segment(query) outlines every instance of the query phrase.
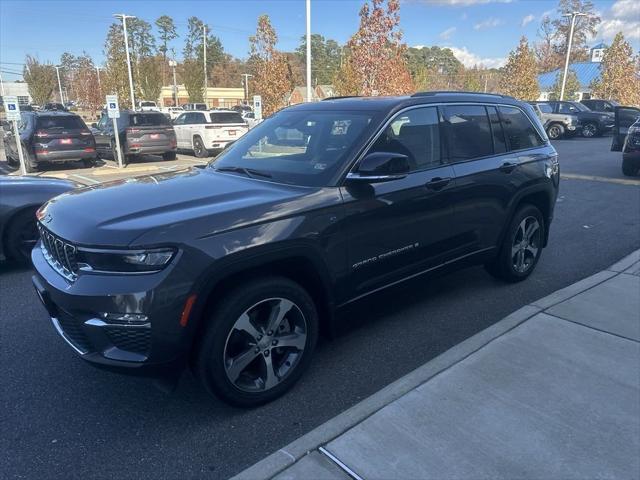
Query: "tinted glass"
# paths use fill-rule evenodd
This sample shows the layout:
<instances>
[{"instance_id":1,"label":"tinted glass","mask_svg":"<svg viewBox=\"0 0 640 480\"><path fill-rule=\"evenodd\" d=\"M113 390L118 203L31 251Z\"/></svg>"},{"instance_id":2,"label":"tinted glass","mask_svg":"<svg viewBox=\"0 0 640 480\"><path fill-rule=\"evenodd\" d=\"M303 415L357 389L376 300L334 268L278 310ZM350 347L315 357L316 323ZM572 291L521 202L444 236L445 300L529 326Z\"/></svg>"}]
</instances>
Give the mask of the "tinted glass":
<instances>
[{"instance_id":1,"label":"tinted glass","mask_svg":"<svg viewBox=\"0 0 640 480\"><path fill-rule=\"evenodd\" d=\"M548 104L544 104L540 103L542 104L537 104L541 112L546 113L553 113L553 111L552 107Z\"/></svg>"},{"instance_id":2,"label":"tinted glass","mask_svg":"<svg viewBox=\"0 0 640 480\"><path fill-rule=\"evenodd\" d=\"M441 164L440 139L437 107L432 107L415 109L399 114L391 123L371 148L370 152L390 152L403 154L408 157L411 170L419 170L439 165Z\"/></svg>"},{"instance_id":3,"label":"tinted glass","mask_svg":"<svg viewBox=\"0 0 640 480\"><path fill-rule=\"evenodd\" d=\"M189 114L187 112L186 114L182 114L177 117L174 123L177 125L181 125L184 124L186 119Z\"/></svg>"},{"instance_id":4,"label":"tinted glass","mask_svg":"<svg viewBox=\"0 0 640 480\"><path fill-rule=\"evenodd\" d=\"M494 151L496 154L505 153L507 150L504 133L498 113L496 107L486 107L489 116L493 138L494 147Z\"/></svg>"},{"instance_id":5,"label":"tinted glass","mask_svg":"<svg viewBox=\"0 0 640 480\"><path fill-rule=\"evenodd\" d=\"M145 101L144 101L140 103L141 107L154 107L156 106L155 102Z\"/></svg>"},{"instance_id":6,"label":"tinted glass","mask_svg":"<svg viewBox=\"0 0 640 480\"><path fill-rule=\"evenodd\" d=\"M449 158L451 162L458 162L493 154L493 140L489 120L484 106L457 105L443 107L443 116L449 151Z\"/></svg>"},{"instance_id":7,"label":"tinted glass","mask_svg":"<svg viewBox=\"0 0 640 480\"><path fill-rule=\"evenodd\" d=\"M519 109L515 107L507 107L501 106L499 109L502 120L504 130L510 146L510 150L518 150L540 146L544 143L542 139L527 116Z\"/></svg>"},{"instance_id":8,"label":"tinted glass","mask_svg":"<svg viewBox=\"0 0 640 480\"><path fill-rule=\"evenodd\" d=\"M130 125L139 126L170 125L169 120L163 114L159 113L137 113L130 115Z\"/></svg>"},{"instance_id":9,"label":"tinted glass","mask_svg":"<svg viewBox=\"0 0 640 480\"><path fill-rule=\"evenodd\" d=\"M261 172L255 177L279 182L307 186L328 186L357 146L361 146L373 115L369 112L331 111L282 111L261 123L235 142L212 163L212 168L243 168Z\"/></svg>"},{"instance_id":10,"label":"tinted glass","mask_svg":"<svg viewBox=\"0 0 640 480\"><path fill-rule=\"evenodd\" d=\"M37 129L56 129L61 130L82 129L87 128L80 117L74 116L68 116L39 116L37 122Z\"/></svg>"},{"instance_id":11,"label":"tinted glass","mask_svg":"<svg viewBox=\"0 0 640 480\"><path fill-rule=\"evenodd\" d=\"M211 123L224 124L231 124L244 123L244 121L239 113L235 112L214 112L210 113Z\"/></svg>"}]
</instances>

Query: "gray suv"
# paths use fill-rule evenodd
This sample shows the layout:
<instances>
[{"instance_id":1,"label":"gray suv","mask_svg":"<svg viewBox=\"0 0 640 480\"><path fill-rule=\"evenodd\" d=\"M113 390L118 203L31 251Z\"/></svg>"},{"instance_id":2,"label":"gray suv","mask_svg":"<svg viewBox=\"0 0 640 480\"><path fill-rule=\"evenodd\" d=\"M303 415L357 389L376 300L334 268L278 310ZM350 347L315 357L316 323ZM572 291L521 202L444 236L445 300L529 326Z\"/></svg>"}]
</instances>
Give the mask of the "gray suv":
<instances>
[{"instance_id":1,"label":"gray suv","mask_svg":"<svg viewBox=\"0 0 640 480\"><path fill-rule=\"evenodd\" d=\"M578 116L565 113L554 113L553 109L550 105L546 103L530 102L540 119L550 140L555 140L560 138L574 136L579 130Z\"/></svg>"}]
</instances>

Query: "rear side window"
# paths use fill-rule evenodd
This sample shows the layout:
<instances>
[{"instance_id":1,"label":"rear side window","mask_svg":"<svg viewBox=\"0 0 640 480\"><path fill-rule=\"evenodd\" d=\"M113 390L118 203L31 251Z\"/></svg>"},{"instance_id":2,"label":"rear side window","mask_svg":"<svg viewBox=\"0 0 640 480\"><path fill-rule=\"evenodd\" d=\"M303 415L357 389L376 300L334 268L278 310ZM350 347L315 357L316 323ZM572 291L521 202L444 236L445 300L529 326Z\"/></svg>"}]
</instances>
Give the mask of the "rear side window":
<instances>
[{"instance_id":1,"label":"rear side window","mask_svg":"<svg viewBox=\"0 0 640 480\"><path fill-rule=\"evenodd\" d=\"M496 107L490 106L492 107L487 107L487 111L490 120L493 139L494 151L497 154L505 153L507 150L505 138L503 130L499 116Z\"/></svg>"},{"instance_id":2,"label":"rear side window","mask_svg":"<svg viewBox=\"0 0 640 480\"><path fill-rule=\"evenodd\" d=\"M214 112L210 113L211 123L222 124L233 124L244 123L244 121L239 113L235 112Z\"/></svg>"},{"instance_id":3,"label":"rear side window","mask_svg":"<svg viewBox=\"0 0 640 480\"><path fill-rule=\"evenodd\" d=\"M80 117L74 116L55 116L39 116L37 120L37 129L45 130L48 129L66 130L79 129L85 129L86 126Z\"/></svg>"},{"instance_id":4,"label":"rear side window","mask_svg":"<svg viewBox=\"0 0 640 480\"><path fill-rule=\"evenodd\" d=\"M475 158L493 155L493 139L489 120L484 106L470 105L453 105L443 107L443 117L449 152L449 162L460 162Z\"/></svg>"},{"instance_id":5,"label":"rear side window","mask_svg":"<svg viewBox=\"0 0 640 480\"><path fill-rule=\"evenodd\" d=\"M546 104L540 103L542 104L537 104L540 109L541 112L546 113L553 113L553 109L550 104Z\"/></svg>"},{"instance_id":6,"label":"rear side window","mask_svg":"<svg viewBox=\"0 0 640 480\"><path fill-rule=\"evenodd\" d=\"M160 113L138 113L130 115L130 125L139 126L170 125L169 121L166 116Z\"/></svg>"},{"instance_id":7,"label":"rear side window","mask_svg":"<svg viewBox=\"0 0 640 480\"><path fill-rule=\"evenodd\" d=\"M503 126L510 150L518 150L542 146L544 142L535 128L529 119L520 109L513 107L500 106L499 109Z\"/></svg>"}]
</instances>

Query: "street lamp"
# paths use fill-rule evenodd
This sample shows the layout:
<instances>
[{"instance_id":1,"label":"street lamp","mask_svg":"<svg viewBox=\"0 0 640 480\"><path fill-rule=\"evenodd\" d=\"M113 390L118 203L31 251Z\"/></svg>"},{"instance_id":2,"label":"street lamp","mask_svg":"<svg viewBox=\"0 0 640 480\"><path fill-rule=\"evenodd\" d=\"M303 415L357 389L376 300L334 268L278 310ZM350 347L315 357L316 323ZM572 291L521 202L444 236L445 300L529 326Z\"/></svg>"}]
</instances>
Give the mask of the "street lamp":
<instances>
[{"instance_id":1,"label":"street lamp","mask_svg":"<svg viewBox=\"0 0 640 480\"><path fill-rule=\"evenodd\" d=\"M174 106L176 107L178 106L177 95L176 74L176 70L177 62L174 60L169 60L169 65L172 69L173 73L173 88Z\"/></svg>"},{"instance_id":2,"label":"street lamp","mask_svg":"<svg viewBox=\"0 0 640 480\"><path fill-rule=\"evenodd\" d=\"M60 77L59 70L61 67L56 65L55 67L56 71L58 84L59 88L60 102L63 106L64 104L64 100L63 93L61 85L61 81Z\"/></svg>"},{"instance_id":3,"label":"street lamp","mask_svg":"<svg viewBox=\"0 0 640 480\"><path fill-rule=\"evenodd\" d=\"M135 100L133 82L129 51L128 42L128 37L127 33L126 20L136 18L135 16L131 16L124 14L114 14L113 16L122 20L124 36L126 56L130 89L131 102L132 110L135 110Z\"/></svg>"},{"instance_id":4,"label":"street lamp","mask_svg":"<svg viewBox=\"0 0 640 480\"><path fill-rule=\"evenodd\" d=\"M253 76L253 75L245 73L243 74L242 75L243 79L244 93L245 104L249 103L248 102L248 79Z\"/></svg>"},{"instance_id":5,"label":"street lamp","mask_svg":"<svg viewBox=\"0 0 640 480\"><path fill-rule=\"evenodd\" d=\"M574 12L576 11L562 15L565 17L571 17L570 31L568 41L567 51L565 63L562 83L560 95L560 101L564 100L564 95L567 77L569 64L570 60L570 52L571 52L573 36L576 18L579 16L587 16L587 14L580 12Z\"/></svg>"},{"instance_id":6,"label":"street lamp","mask_svg":"<svg viewBox=\"0 0 640 480\"><path fill-rule=\"evenodd\" d=\"M306 78L306 101L310 103L312 99L311 78L311 7L310 0L306 0Z\"/></svg>"}]
</instances>

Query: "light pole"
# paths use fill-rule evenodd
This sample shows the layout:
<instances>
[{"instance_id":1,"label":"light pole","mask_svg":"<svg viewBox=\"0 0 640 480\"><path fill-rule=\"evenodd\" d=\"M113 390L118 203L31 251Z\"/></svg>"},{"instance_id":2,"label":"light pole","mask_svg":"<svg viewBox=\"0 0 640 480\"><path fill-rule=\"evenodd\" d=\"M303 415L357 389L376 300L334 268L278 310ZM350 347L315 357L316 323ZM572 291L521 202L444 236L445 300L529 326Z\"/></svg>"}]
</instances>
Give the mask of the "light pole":
<instances>
[{"instance_id":1,"label":"light pole","mask_svg":"<svg viewBox=\"0 0 640 480\"><path fill-rule=\"evenodd\" d=\"M63 106L64 104L64 100L63 93L61 85L61 81L60 77L59 70L61 67L56 65L55 67L56 71L58 84L59 88L60 102Z\"/></svg>"},{"instance_id":2,"label":"light pole","mask_svg":"<svg viewBox=\"0 0 640 480\"><path fill-rule=\"evenodd\" d=\"M173 88L174 106L176 107L178 106L177 95L176 74L176 68L177 62L174 60L169 60L169 65L172 69L173 73Z\"/></svg>"},{"instance_id":3,"label":"light pole","mask_svg":"<svg viewBox=\"0 0 640 480\"><path fill-rule=\"evenodd\" d=\"M129 51L128 41L128 37L126 24L126 20L136 18L135 16L131 16L124 14L114 14L113 16L122 20L124 36L126 56L128 72L129 84L130 87L131 105L132 110L135 110L135 100L133 82Z\"/></svg>"},{"instance_id":4,"label":"light pole","mask_svg":"<svg viewBox=\"0 0 640 480\"><path fill-rule=\"evenodd\" d=\"M203 50L204 84L204 100L208 109L207 94L208 87L207 70L207 40L206 25L203 25Z\"/></svg>"},{"instance_id":5,"label":"light pole","mask_svg":"<svg viewBox=\"0 0 640 480\"><path fill-rule=\"evenodd\" d=\"M560 101L564 100L564 95L567 77L569 64L570 60L570 52L571 52L573 36L576 18L579 16L587 16L587 14L580 12L573 12L562 15L566 17L571 17L570 31L568 41L567 51L565 63L562 83L560 95Z\"/></svg>"},{"instance_id":6,"label":"light pole","mask_svg":"<svg viewBox=\"0 0 640 480\"><path fill-rule=\"evenodd\" d=\"M100 68L96 66L95 68L96 70L100 93L102 93L101 81L100 74Z\"/></svg>"},{"instance_id":7,"label":"light pole","mask_svg":"<svg viewBox=\"0 0 640 480\"><path fill-rule=\"evenodd\" d=\"M245 104L248 104L248 79L254 75L244 73L246 74L242 74L243 80L244 92L244 96Z\"/></svg>"},{"instance_id":8,"label":"light pole","mask_svg":"<svg viewBox=\"0 0 640 480\"><path fill-rule=\"evenodd\" d=\"M311 9L310 0L306 0L306 90L307 102L311 102L312 97L311 82Z\"/></svg>"},{"instance_id":9,"label":"light pole","mask_svg":"<svg viewBox=\"0 0 640 480\"><path fill-rule=\"evenodd\" d=\"M2 76L0 73L0 84L1 94L4 98L5 95L5 93L4 84L2 78Z\"/></svg>"}]
</instances>

